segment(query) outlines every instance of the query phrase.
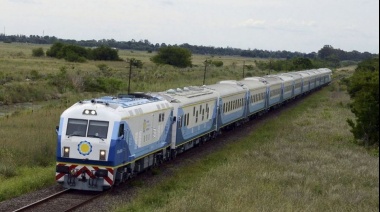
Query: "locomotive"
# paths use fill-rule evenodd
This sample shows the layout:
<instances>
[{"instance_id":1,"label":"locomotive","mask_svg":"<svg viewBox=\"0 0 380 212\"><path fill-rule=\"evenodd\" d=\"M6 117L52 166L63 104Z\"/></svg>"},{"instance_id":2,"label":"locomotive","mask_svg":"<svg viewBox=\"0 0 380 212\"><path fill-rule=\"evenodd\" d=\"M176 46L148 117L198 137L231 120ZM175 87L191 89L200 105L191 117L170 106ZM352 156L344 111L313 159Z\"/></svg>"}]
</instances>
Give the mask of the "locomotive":
<instances>
[{"instance_id":1,"label":"locomotive","mask_svg":"<svg viewBox=\"0 0 380 212\"><path fill-rule=\"evenodd\" d=\"M322 68L260 77L249 77L239 81L233 80L221 81L217 84L170 89L164 92L119 94L117 97L109 96L80 101L71 106L62 113L56 130L57 134L56 163L56 181L64 187L80 190L102 191L127 180L146 169L175 158L179 154L200 144L218 136L221 131L239 126L253 118L296 98L313 91L331 82L332 71L326 68Z\"/></svg>"}]
</instances>

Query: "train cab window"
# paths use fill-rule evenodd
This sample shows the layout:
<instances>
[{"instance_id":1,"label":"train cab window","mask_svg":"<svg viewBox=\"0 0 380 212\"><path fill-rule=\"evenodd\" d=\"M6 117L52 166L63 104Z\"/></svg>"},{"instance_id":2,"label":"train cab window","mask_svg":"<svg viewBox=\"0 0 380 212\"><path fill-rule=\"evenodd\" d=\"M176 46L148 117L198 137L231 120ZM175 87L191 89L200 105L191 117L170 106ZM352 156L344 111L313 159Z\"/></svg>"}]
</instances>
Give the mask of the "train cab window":
<instances>
[{"instance_id":1,"label":"train cab window","mask_svg":"<svg viewBox=\"0 0 380 212\"><path fill-rule=\"evenodd\" d=\"M71 136L80 136L84 137L86 136L87 126L88 121L87 120L77 119L69 119L68 122L66 133L66 135Z\"/></svg>"},{"instance_id":2,"label":"train cab window","mask_svg":"<svg viewBox=\"0 0 380 212\"><path fill-rule=\"evenodd\" d=\"M123 139L124 137L124 124L120 124L119 128L118 137L118 138Z\"/></svg>"},{"instance_id":3,"label":"train cab window","mask_svg":"<svg viewBox=\"0 0 380 212\"><path fill-rule=\"evenodd\" d=\"M92 137L107 138L108 128L109 123L105 121L100 121L90 120L88 132L88 137Z\"/></svg>"}]
</instances>

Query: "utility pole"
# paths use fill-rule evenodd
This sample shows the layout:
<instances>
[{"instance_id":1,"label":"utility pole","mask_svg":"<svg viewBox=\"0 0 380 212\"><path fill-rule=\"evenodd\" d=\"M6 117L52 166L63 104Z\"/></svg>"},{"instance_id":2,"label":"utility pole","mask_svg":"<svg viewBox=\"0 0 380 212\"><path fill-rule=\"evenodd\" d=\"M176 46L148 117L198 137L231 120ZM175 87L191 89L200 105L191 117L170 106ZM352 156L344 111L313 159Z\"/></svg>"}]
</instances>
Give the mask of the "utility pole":
<instances>
[{"instance_id":1,"label":"utility pole","mask_svg":"<svg viewBox=\"0 0 380 212\"><path fill-rule=\"evenodd\" d=\"M138 68L142 68L143 64L141 60L137 60L134 58L128 59L128 57L126 61L129 63L129 77L128 82L129 80L128 85L128 95L130 92L131 79L132 75L132 66L134 66Z\"/></svg>"},{"instance_id":2,"label":"utility pole","mask_svg":"<svg viewBox=\"0 0 380 212\"><path fill-rule=\"evenodd\" d=\"M204 72L203 85L205 85L206 74L207 68L209 62L207 59L204 61L205 67Z\"/></svg>"},{"instance_id":3,"label":"utility pole","mask_svg":"<svg viewBox=\"0 0 380 212\"><path fill-rule=\"evenodd\" d=\"M134 58L133 58L129 60L129 75L128 90L128 94L130 94L130 83L132 70L132 66Z\"/></svg>"},{"instance_id":4,"label":"utility pole","mask_svg":"<svg viewBox=\"0 0 380 212\"><path fill-rule=\"evenodd\" d=\"M243 80L245 76L245 61L243 61Z\"/></svg>"}]
</instances>

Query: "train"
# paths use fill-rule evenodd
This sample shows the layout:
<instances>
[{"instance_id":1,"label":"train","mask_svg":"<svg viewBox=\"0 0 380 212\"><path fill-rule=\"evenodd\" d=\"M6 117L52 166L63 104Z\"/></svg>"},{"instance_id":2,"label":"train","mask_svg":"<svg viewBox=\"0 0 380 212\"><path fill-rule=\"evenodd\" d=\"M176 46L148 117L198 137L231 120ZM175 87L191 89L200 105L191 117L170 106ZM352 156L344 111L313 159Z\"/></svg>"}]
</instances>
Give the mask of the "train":
<instances>
[{"instance_id":1,"label":"train","mask_svg":"<svg viewBox=\"0 0 380 212\"><path fill-rule=\"evenodd\" d=\"M63 112L60 117L59 124L56 128L57 137L56 158L56 182L67 188L79 190L102 191L124 182L143 171L175 158L179 154L194 147L217 137L223 131L235 128L254 118L297 98L314 91L330 83L332 79L332 71L327 68L321 68L256 77L248 77L241 80L224 80L212 85L193 86L171 89L161 92L148 93L138 92L113 96L106 96L77 102Z\"/></svg>"}]
</instances>

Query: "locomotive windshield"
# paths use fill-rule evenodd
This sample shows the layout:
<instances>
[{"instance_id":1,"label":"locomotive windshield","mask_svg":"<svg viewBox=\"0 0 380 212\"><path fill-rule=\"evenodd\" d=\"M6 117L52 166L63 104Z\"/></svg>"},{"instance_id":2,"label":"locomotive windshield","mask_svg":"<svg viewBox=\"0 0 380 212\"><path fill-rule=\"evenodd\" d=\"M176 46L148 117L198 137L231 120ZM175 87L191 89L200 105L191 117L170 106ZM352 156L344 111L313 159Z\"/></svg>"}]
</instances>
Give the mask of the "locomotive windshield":
<instances>
[{"instance_id":1,"label":"locomotive windshield","mask_svg":"<svg viewBox=\"0 0 380 212\"><path fill-rule=\"evenodd\" d=\"M68 122L66 133L67 136L95 137L100 138L107 138L107 135L109 123L105 121L101 121L89 120L91 121L80 119L69 119ZM88 130L87 128L88 125Z\"/></svg>"},{"instance_id":2,"label":"locomotive windshield","mask_svg":"<svg viewBox=\"0 0 380 212\"><path fill-rule=\"evenodd\" d=\"M102 121L96 121L90 120L89 125L88 133L88 137L92 137L107 138L108 126L108 122Z\"/></svg>"},{"instance_id":3,"label":"locomotive windshield","mask_svg":"<svg viewBox=\"0 0 380 212\"><path fill-rule=\"evenodd\" d=\"M87 126L88 121L87 120L75 119L69 119L68 122L66 133L66 135L71 136L79 136L84 137L86 136Z\"/></svg>"}]
</instances>

